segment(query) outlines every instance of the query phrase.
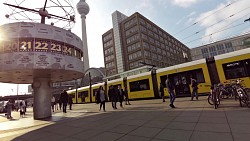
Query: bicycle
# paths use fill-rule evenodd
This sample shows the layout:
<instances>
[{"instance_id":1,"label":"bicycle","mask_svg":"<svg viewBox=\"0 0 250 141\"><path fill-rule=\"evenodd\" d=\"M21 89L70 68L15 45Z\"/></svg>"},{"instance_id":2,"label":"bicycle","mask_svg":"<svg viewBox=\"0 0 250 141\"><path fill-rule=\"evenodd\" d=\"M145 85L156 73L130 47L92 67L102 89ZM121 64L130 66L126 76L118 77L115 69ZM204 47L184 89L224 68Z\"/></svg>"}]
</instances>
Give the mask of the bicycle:
<instances>
[{"instance_id":1,"label":"bicycle","mask_svg":"<svg viewBox=\"0 0 250 141\"><path fill-rule=\"evenodd\" d=\"M214 88L214 86L211 86L211 90L209 95L208 98L208 102L209 104L214 106L215 110L216 109L219 107L220 103L220 97L219 99L220 90L218 86L216 84Z\"/></svg>"}]
</instances>

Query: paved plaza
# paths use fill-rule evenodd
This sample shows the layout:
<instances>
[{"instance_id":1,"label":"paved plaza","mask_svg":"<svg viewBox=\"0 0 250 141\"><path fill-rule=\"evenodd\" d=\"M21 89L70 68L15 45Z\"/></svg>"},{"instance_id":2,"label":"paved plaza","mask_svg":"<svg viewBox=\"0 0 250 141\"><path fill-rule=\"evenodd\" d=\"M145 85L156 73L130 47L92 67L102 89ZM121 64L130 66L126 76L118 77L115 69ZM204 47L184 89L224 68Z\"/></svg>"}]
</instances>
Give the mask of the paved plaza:
<instances>
[{"instance_id":1,"label":"paved plaza","mask_svg":"<svg viewBox=\"0 0 250 141\"><path fill-rule=\"evenodd\" d=\"M190 101L190 98L177 98L175 104L177 108L173 109L168 106L170 102L162 103L162 99L151 100L131 101L131 105L126 105L123 109L119 107L116 111L111 108L111 103L107 103L106 108L107 112L99 111L99 105L93 103L91 104L81 104L73 105L73 110L69 110L63 114L62 111L56 111L51 118L44 120L33 120L32 109L29 109L25 118L20 118L18 112L13 112L14 120L7 120L2 113L0 116L0 141L7 141L11 140L16 141L98 141L249 141L250 135L250 109L245 107L241 108L238 102L233 100L223 100L219 109L213 109L213 107L207 103L206 96L202 96L198 101Z\"/></svg>"}]
</instances>

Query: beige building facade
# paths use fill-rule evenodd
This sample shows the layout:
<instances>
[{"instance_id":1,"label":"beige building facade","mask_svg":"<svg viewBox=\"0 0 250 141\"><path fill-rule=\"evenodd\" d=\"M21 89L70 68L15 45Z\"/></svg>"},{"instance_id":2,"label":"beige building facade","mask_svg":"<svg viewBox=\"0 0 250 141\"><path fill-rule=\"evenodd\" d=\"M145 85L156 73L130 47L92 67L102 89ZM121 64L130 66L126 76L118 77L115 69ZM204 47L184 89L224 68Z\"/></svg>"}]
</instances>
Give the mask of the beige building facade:
<instances>
[{"instance_id":1,"label":"beige building facade","mask_svg":"<svg viewBox=\"0 0 250 141\"><path fill-rule=\"evenodd\" d=\"M209 58L218 55L243 49L248 48L250 47L250 33L231 38L219 41L209 44L194 48L191 49L191 52L192 60L198 60L204 58Z\"/></svg>"}]
</instances>

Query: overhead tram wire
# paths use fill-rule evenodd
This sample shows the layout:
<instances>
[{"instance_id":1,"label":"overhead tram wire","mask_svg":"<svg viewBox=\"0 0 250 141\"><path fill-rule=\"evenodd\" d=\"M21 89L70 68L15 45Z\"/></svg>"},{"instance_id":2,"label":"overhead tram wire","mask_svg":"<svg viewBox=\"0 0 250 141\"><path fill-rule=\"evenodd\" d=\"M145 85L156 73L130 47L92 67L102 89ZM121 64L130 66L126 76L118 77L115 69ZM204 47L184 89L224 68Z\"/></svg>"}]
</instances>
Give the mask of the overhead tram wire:
<instances>
[{"instance_id":1,"label":"overhead tram wire","mask_svg":"<svg viewBox=\"0 0 250 141\"><path fill-rule=\"evenodd\" d=\"M173 34L175 35L173 36L177 35L182 32L195 25L201 21L209 17L222 10L232 5L232 4L236 4L234 3L238 2L242 0L237 0L239 1L235 1L229 4L228 4L224 7L220 9L219 9L216 11L205 17L200 20L199 20L192 24L188 26L183 29L182 29L179 31Z\"/></svg>"},{"instance_id":2,"label":"overhead tram wire","mask_svg":"<svg viewBox=\"0 0 250 141\"><path fill-rule=\"evenodd\" d=\"M250 8L250 7L248 7L235 13L217 22L207 27L195 32L196 33L191 34L186 37L185 36L182 40L181 38L182 41L191 37L201 32L202 31L203 31L211 27L215 26L215 25L220 23L230 18L231 18L236 15ZM249 14L249 13L243 16L243 17Z\"/></svg>"},{"instance_id":3,"label":"overhead tram wire","mask_svg":"<svg viewBox=\"0 0 250 141\"><path fill-rule=\"evenodd\" d=\"M242 28L242 30L238 30L240 31L234 34L232 34L228 36L226 36L220 39L221 40L222 40L235 37L242 35L245 35L250 33L250 30L243 32L241 31L247 27L243 27L245 28Z\"/></svg>"},{"instance_id":4,"label":"overhead tram wire","mask_svg":"<svg viewBox=\"0 0 250 141\"><path fill-rule=\"evenodd\" d=\"M205 35L201 37L190 41L185 43L185 44L189 44L190 43L204 38L210 36L214 34L216 34L223 31L233 28L234 28L241 25L246 24L244 22L239 24L238 24L234 26L228 28L222 29L213 33L209 34L210 35Z\"/></svg>"},{"instance_id":5,"label":"overhead tram wire","mask_svg":"<svg viewBox=\"0 0 250 141\"><path fill-rule=\"evenodd\" d=\"M236 22L240 19L244 18L245 16L249 14L248 12L247 14L246 14L240 18L238 20L231 23L225 26L224 25L224 29L230 25L231 25ZM191 41L189 42L191 42L204 38L212 35L213 34L215 33L210 33L212 34L206 35L204 36ZM239 26L239 25L235 25L237 26L233 26L229 28L228 29ZM245 21L244 19L244 22L248 20L247 18ZM245 24L243 23L241 24L240 25ZM189 43L188 41L187 43ZM250 21L250 18L249 19Z\"/></svg>"}]
</instances>

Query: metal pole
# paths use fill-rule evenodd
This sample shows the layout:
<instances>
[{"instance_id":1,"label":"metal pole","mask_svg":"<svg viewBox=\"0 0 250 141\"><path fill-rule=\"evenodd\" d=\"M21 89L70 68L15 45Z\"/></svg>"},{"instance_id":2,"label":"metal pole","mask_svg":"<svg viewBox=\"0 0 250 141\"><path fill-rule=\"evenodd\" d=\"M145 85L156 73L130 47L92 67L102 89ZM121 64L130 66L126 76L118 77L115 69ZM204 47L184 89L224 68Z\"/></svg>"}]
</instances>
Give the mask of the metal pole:
<instances>
[{"instance_id":1,"label":"metal pole","mask_svg":"<svg viewBox=\"0 0 250 141\"><path fill-rule=\"evenodd\" d=\"M75 81L75 86L76 90L75 94L76 92L75 96L76 100L76 103L78 103L78 92L77 91L78 87L77 78Z\"/></svg>"},{"instance_id":2,"label":"metal pole","mask_svg":"<svg viewBox=\"0 0 250 141\"><path fill-rule=\"evenodd\" d=\"M91 79L91 75L89 71L89 83L90 87L89 85L90 89L90 102L92 102L92 88Z\"/></svg>"}]
</instances>

